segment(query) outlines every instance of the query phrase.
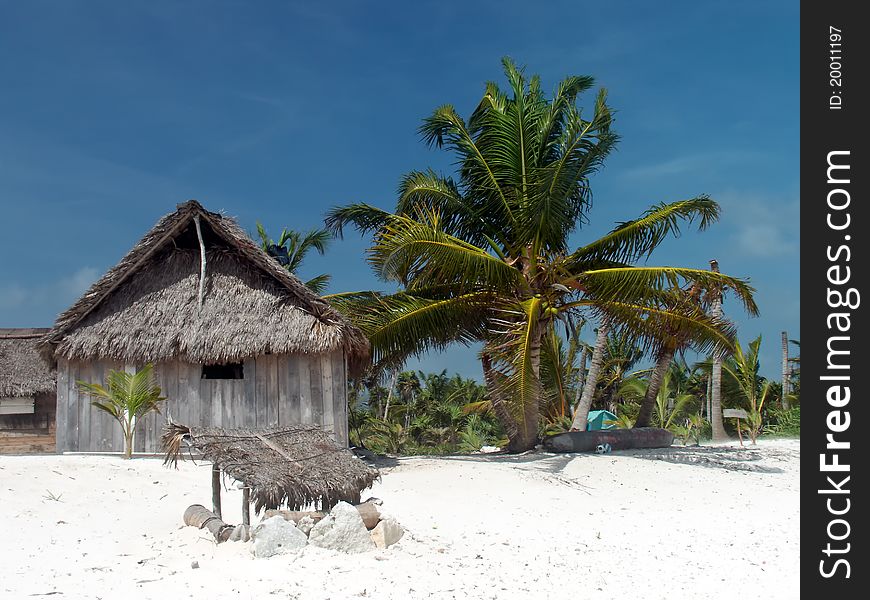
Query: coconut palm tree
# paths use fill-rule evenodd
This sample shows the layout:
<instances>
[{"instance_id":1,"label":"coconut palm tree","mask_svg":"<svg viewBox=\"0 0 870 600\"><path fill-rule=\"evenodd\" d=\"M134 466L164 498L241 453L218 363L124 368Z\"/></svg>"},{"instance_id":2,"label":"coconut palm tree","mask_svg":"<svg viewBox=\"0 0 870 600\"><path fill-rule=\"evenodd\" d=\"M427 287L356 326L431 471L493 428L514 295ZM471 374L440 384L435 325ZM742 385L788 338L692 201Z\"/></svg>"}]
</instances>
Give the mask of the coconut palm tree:
<instances>
[{"instance_id":1,"label":"coconut palm tree","mask_svg":"<svg viewBox=\"0 0 870 600\"><path fill-rule=\"evenodd\" d=\"M263 249L286 269L290 272L296 274L300 268L305 258L311 250L316 250L321 256L325 253L328 243L333 237L332 233L323 229L317 229L304 233L284 228L276 242L267 233L263 225L257 222L257 231ZM323 294L331 278L329 274L321 274L304 283L307 287L317 294Z\"/></svg>"},{"instance_id":2,"label":"coconut palm tree","mask_svg":"<svg viewBox=\"0 0 870 600\"><path fill-rule=\"evenodd\" d=\"M159 404L167 399L161 396L161 389L156 383L153 376L153 366L149 364L134 373L123 371L110 370L106 378L106 385L81 381L76 382L80 392L93 398L91 405L108 414L121 425L125 441L124 458L129 460L132 456L135 427L139 420L150 412L159 412Z\"/></svg>"},{"instance_id":3,"label":"coconut palm tree","mask_svg":"<svg viewBox=\"0 0 870 600\"><path fill-rule=\"evenodd\" d=\"M654 206L636 219L621 223L604 237L571 250L567 236L585 219L591 199L589 177L596 172L616 141L604 90L598 92L590 118L585 118L576 104L578 96L592 86L592 77L569 77L558 84L552 99L545 98L538 76L528 78L510 59L502 61L510 89L504 91L492 82L467 122L449 104L437 108L420 129L427 144L452 150L458 157L458 180L428 171L413 171L402 180L395 213L364 204L356 204L331 210L325 223L339 235L348 224L375 237L366 257L380 279L400 284L400 292L389 295L367 292L329 296L331 300L368 334L376 362L386 367L432 349L441 349L454 342L483 342L481 360L492 406L507 431L512 452L532 448L537 438L541 395L540 365L543 341L557 321L586 311L642 331L650 313L678 328L686 316L659 308L660 291L686 281L725 282L747 300L753 293L747 282L704 270L673 267L634 267L633 263L649 256L665 238L679 233L681 222L695 223L702 230L719 218L718 204L706 196ZM711 347L727 343L718 331L706 328L706 343Z\"/></svg>"}]
</instances>

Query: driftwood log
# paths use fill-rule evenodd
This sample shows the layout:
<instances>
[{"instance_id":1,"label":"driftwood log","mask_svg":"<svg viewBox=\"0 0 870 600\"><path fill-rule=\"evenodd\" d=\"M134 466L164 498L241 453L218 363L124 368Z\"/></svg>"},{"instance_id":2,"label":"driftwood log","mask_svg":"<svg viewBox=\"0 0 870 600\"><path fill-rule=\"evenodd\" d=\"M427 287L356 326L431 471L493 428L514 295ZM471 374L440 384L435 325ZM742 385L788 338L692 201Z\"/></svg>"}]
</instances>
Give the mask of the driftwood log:
<instances>
[{"instance_id":1,"label":"driftwood log","mask_svg":"<svg viewBox=\"0 0 870 600\"><path fill-rule=\"evenodd\" d=\"M672 446L674 435L668 430L657 428L634 428L632 429L619 429L567 432L548 437L543 440L543 447L545 451L560 453L583 452L594 451L598 445L608 443L613 450L621 450L639 448L660 448Z\"/></svg>"},{"instance_id":2,"label":"driftwood log","mask_svg":"<svg viewBox=\"0 0 870 600\"><path fill-rule=\"evenodd\" d=\"M303 517L309 517L316 523L323 519L327 513L319 511L295 511L266 509L265 513L265 519L275 516L281 516L286 520L291 521L296 525ZM380 513L376 504L372 502L366 502L361 504L355 505L367 529L371 530L377 525L381 518Z\"/></svg>"},{"instance_id":3,"label":"driftwood log","mask_svg":"<svg viewBox=\"0 0 870 600\"><path fill-rule=\"evenodd\" d=\"M207 529L214 537L217 542L221 543L231 540L247 541L249 538L249 526L244 524L236 526L223 522L222 519L213 512L201 505L196 504L188 507L184 512L183 519L185 525L197 527L201 529Z\"/></svg>"}]
</instances>

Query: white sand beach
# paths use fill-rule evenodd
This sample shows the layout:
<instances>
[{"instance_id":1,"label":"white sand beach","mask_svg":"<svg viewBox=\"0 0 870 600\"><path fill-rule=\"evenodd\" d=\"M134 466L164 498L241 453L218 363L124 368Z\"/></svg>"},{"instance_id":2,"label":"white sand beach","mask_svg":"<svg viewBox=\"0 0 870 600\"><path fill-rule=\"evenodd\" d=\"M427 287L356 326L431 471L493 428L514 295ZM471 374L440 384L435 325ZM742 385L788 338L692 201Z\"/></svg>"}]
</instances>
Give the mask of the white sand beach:
<instances>
[{"instance_id":1,"label":"white sand beach","mask_svg":"<svg viewBox=\"0 0 870 600\"><path fill-rule=\"evenodd\" d=\"M61 598L318 599L373 598L377 599L614 598L735 598L744 595L772 600L799 597L799 441L790 440L762 441L757 448L730 446L570 455L477 456L399 459L381 467L382 481L363 495L381 498L383 510L408 529L402 541L388 549L351 556L309 546L299 554L254 559L247 543L230 542L217 546L208 532L182 526L182 513L192 503L210 504L210 465L181 462L177 471L163 466L160 460L142 458L125 461L115 456L0 456L0 501L3 535L0 539L0 594L2 598L48 597ZM224 493L224 520L240 522L240 492L232 488Z\"/></svg>"}]
</instances>

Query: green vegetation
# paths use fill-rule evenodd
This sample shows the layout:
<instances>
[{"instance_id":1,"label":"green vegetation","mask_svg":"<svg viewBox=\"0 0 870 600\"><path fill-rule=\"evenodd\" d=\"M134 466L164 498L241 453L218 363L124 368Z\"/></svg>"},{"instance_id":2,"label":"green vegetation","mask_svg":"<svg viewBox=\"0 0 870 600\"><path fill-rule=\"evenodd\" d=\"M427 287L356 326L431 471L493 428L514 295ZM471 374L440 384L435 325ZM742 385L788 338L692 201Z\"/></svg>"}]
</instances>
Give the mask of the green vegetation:
<instances>
[{"instance_id":1,"label":"green vegetation","mask_svg":"<svg viewBox=\"0 0 870 600\"><path fill-rule=\"evenodd\" d=\"M373 380L357 384L351 395L351 443L383 454L406 455L474 452L485 446L505 447L508 443L504 429L496 416L486 386L456 375L404 371L391 374L385 386ZM723 362L723 407L744 408L750 417L740 425L754 443L758 436L800 437L800 394L790 394L791 408L779 408L781 385L758 375L760 338L756 338L745 348L735 343L735 353ZM682 444L696 444L711 438L708 390L711 360L690 364L680 355L672 361L658 388L649 426L667 428ZM593 408L610 410L618 417L611 423L620 428L634 427L654 369L632 370L644 355L638 342L620 333L611 333L607 339L602 374L592 392ZM539 427L539 437L570 431L572 419L571 403L564 400L577 396L580 370L578 360L579 335L571 331L548 342L551 350L542 355L542 417ZM800 372L791 370L792 390L799 390ZM736 436L735 419L726 419L726 427L732 436Z\"/></svg>"},{"instance_id":2,"label":"green vegetation","mask_svg":"<svg viewBox=\"0 0 870 600\"><path fill-rule=\"evenodd\" d=\"M800 405L793 406L788 409L780 409L774 408L769 410L766 414L768 421L764 426L763 433L774 437L800 437Z\"/></svg>"},{"instance_id":3,"label":"green vegetation","mask_svg":"<svg viewBox=\"0 0 870 600\"><path fill-rule=\"evenodd\" d=\"M398 455L463 453L479 451L483 446L501 446L505 445L504 434L486 399L485 388L475 381L458 376L448 377L445 371L437 374L406 371L395 374L386 388L375 381L358 384L352 391L350 399L350 432L351 444L377 453Z\"/></svg>"}]
</instances>

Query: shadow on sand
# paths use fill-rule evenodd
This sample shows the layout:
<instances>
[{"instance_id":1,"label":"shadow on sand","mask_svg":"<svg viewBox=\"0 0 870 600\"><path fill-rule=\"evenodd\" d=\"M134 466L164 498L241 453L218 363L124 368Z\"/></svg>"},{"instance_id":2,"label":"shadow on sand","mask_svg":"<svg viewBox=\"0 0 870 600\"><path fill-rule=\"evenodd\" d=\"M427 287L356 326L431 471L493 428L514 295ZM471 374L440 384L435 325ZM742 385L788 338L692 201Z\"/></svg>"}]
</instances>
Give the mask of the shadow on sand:
<instances>
[{"instance_id":1,"label":"shadow on sand","mask_svg":"<svg viewBox=\"0 0 870 600\"><path fill-rule=\"evenodd\" d=\"M673 446L665 449L642 449L623 451L624 455L647 460L658 460L678 464L692 465L710 468L716 468L734 471L744 471L762 473L783 473L784 469L766 464L761 464L761 461L783 461L793 455L788 450L766 447L694 446Z\"/></svg>"},{"instance_id":2,"label":"shadow on sand","mask_svg":"<svg viewBox=\"0 0 870 600\"><path fill-rule=\"evenodd\" d=\"M577 481L561 477L565 467L574 460L604 460L622 456L646 460L657 460L672 463L727 470L763 473L783 473L784 470L768 463L785 461L795 458L796 452L789 449L766 447L696 446L673 446L666 448L621 450L602 455L591 453L550 453L539 449L516 455L501 453L430 456L426 455L400 458L386 457L377 457L374 463L377 468L388 468L398 466L407 458L514 465L525 471L533 471L553 476L562 483L574 486Z\"/></svg>"}]
</instances>

